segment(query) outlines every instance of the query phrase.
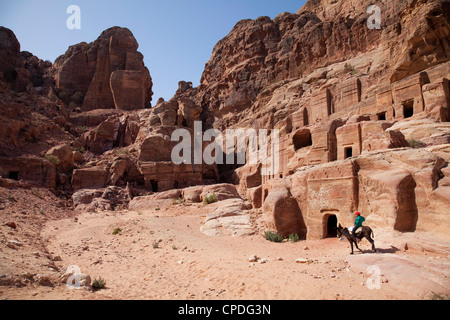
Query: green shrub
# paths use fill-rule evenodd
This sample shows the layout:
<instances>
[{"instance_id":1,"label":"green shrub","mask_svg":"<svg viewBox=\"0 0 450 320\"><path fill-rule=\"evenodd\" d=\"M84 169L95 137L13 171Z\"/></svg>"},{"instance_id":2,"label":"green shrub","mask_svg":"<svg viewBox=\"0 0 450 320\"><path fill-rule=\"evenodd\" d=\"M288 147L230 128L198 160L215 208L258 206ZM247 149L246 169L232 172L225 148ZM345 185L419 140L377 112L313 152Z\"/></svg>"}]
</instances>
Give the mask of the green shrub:
<instances>
[{"instance_id":1,"label":"green shrub","mask_svg":"<svg viewBox=\"0 0 450 320\"><path fill-rule=\"evenodd\" d=\"M83 93L79 91L72 95L71 100L73 103L79 106L83 104L84 99L84 95Z\"/></svg>"},{"instance_id":2,"label":"green shrub","mask_svg":"<svg viewBox=\"0 0 450 320\"><path fill-rule=\"evenodd\" d=\"M46 154L45 159L48 161L52 163L56 166L58 166L61 162L59 158L57 156L53 155L47 155Z\"/></svg>"},{"instance_id":3,"label":"green shrub","mask_svg":"<svg viewBox=\"0 0 450 320\"><path fill-rule=\"evenodd\" d=\"M433 292L432 293L427 299L429 300L436 301L445 301L449 300L449 296Z\"/></svg>"},{"instance_id":4,"label":"green shrub","mask_svg":"<svg viewBox=\"0 0 450 320\"><path fill-rule=\"evenodd\" d=\"M177 199L173 199L172 205L175 206L179 205L183 205L185 202L185 200L181 197Z\"/></svg>"},{"instance_id":5,"label":"green shrub","mask_svg":"<svg viewBox=\"0 0 450 320\"><path fill-rule=\"evenodd\" d=\"M116 228L112 233L113 235L117 235L121 233L123 231L119 228Z\"/></svg>"},{"instance_id":6,"label":"green shrub","mask_svg":"<svg viewBox=\"0 0 450 320\"><path fill-rule=\"evenodd\" d=\"M128 149L124 148L119 148L115 150L114 153L118 155L130 155L131 152Z\"/></svg>"},{"instance_id":7,"label":"green shrub","mask_svg":"<svg viewBox=\"0 0 450 320\"><path fill-rule=\"evenodd\" d=\"M411 148L416 149L422 148L426 147L426 144L421 141L413 139L408 139L410 140L407 140L411 147Z\"/></svg>"},{"instance_id":8,"label":"green shrub","mask_svg":"<svg viewBox=\"0 0 450 320\"><path fill-rule=\"evenodd\" d=\"M100 277L99 279L95 279L92 284L92 288L96 291L99 290L104 289L106 285L106 281Z\"/></svg>"},{"instance_id":9,"label":"green shrub","mask_svg":"<svg viewBox=\"0 0 450 320\"><path fill-rule=\"evenodd\" d=\"M205 197L204 200L204 204L208 205L213 203L218 202L218 201L217 197L215 193L214 193L210 195Z\"/></svg>"},{"instance_id":10,"label":"green shrub","mask_svg":"<svg viewBox=\"0 0 450 320\"><path fill-rule=\"evenodd\" d=\"M284 240L284 239L279 233L271 231L266 231L265 234L265 239L272 242L279 243L283 242Z\"/></svg>"},{"instance_id":11,"label":"green shrub","mask_svg":"<svg viewBox=\"0 0 450 320\"><path fill-rule=\"evenodd\" d=\"M290 242L295 243L299 241L300 239L299 235L297 234L292 234L288 236L290 237L289 238Z\"/></svg>"},{"instance_id":12,"label":"green shrub","mask_svg":"<svg viewBox=\"0 0 450 320\"><path fill-rule=\"evenodd\" d=\"M86 150L84 146L80 147L77 147L73 148L74 151L79 152L83 154L87 151Z\"/></svg>"}]
</instances>

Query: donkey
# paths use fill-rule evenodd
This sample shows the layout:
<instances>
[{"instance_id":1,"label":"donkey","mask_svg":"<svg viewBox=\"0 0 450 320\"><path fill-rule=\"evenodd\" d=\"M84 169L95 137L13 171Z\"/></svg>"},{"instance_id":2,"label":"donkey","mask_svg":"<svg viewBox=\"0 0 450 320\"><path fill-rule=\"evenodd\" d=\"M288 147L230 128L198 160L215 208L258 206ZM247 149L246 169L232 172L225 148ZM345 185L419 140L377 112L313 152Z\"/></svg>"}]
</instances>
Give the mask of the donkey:
<instances>
[{"instance_id":1,"label":"donkey","mask_svg":"<svg viewBox=\"0 0 450 320\"><path fill-rule=\"evenodd\" d=\"M351 253L353 256L354 252L354 248L353 245L355 245L358 250L362 253L364 252L358 247L358 240L360 241L364 238L366 238L372 245L372 249L376 254L377 252L374 241L372 238L374 235L373 230L369 227L364 226L362 227L360 232L356 234L356 237L353 236L352 232L349 231L348 228L344 228L339 224L338 228L337 229L337 234L338 238L346 237L349 242L350 242L352 251Z\"/></svg>"}]
</instances>

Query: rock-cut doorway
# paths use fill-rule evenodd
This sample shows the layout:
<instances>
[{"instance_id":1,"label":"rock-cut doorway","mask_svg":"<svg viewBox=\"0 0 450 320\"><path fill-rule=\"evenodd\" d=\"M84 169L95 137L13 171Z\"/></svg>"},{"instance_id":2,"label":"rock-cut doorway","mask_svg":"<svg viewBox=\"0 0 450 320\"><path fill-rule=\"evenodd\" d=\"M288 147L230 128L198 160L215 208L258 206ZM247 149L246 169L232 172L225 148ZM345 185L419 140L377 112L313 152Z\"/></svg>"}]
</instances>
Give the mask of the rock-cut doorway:
<instances>
[{"instance_id":1,"label":"rock-cut doorway","mask_svg":"<svg viewBox=\"0 0 450 320\"><path fill-rule=\"evenodd\" d=\"M337 217L338 216L330 214L332 215L326 215L324 219L324 238L335 238L337 237L337 233L338 221Z\"/></svg>"}]
</instances>

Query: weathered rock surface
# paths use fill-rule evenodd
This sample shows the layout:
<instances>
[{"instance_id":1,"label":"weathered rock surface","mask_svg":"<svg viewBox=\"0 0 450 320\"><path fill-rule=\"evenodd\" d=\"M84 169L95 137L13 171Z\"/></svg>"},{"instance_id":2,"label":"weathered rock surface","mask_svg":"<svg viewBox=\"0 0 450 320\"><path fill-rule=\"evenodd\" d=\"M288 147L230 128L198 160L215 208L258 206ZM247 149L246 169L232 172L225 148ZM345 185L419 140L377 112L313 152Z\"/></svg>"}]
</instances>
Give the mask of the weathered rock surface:
<instances>
[{"instance_id":1,"label":"weathered rock surface","mask_svg":"<svg viewBox=\"0 0 450 320\"><path fill-rule=\"evenodd\" d=\"M86 111L97 109L109 109L114 108L124 110L133 110L142 109L150 106L152 95L152 81L148 69L144 66L142 54L137 51L139 45L131 32L125 28L113 27L103 32L97 40L90 44L82 43L70 47L68 51L56 60L52 70L55 78L57 91L62 100L68 104L72 102L82 105L81 110Z\"/></svg>"},{"instance_id":2,"label":"weathered rock surface","mask_svg":"<svg viewBox=\"0 0 450 320\"><path fill-rule=\"evenodd\" d=\"M160 99L154 109L136 110L150 106L152 82L136 40L128 29L115 27L107 30L94 42L75 45L56 61L50 74L44 74L45 66L28 54L20 52L20 46L12 33L2 29L0 40L4 67L17 73L17 82L0 85L1 92L24 86L33 89L41 77L45 86L49 77L55 81L55 92L49 89L48 96L35 100L33 90L18 96L8 95L0 100L0 150L2 175L8 178L38 181L66 190L96 189L114 186L144 189L150 196L133 198L129 207L139 209L156 208L181 200L196 203L215 193L217 200L245 198L264 212L261 218L268 227L286 235L297 233L303 238L316 239L332 236L336 221L349 225L353 223L353 211L362 211L370 224L403 232L427 230L446 233L450 225L446 214L450 196L448 165L449 161L450 80L449 1L399 1L381 4L381 29L368 28L370 0L350 1L310 0L296 13L283 13L272 19L266 17L238 22L228 35L218 42L205 68L199 87L194 88L191 82L180 81L174 97L168 101ZM261 176L262 162L242 164L194 164L194 143L191 143L191 158L178 165L173 162L173 151L178 142L172 140L173 133L181 128L192 140L196 122L202 122L203 130L216 129L221 132L235 128L267 129L269 134L278 129L279 170ZM36 154L42 169L38 170L36 164L26 175L9 161L29 148L28 154ZM91 202L109 209L106 199L94 197ZM218 211L218 217L208 222L220 229L222 217ZM225 182L238 186L207 186ZM73 152L78 152L76 164L72 163ZM202 141L202 152L209 145Z\"/></svg>"},{"instance_id":3,"label":"weathered rock surface","mask_svg":"<svg viewBox=\"0 0 450 320\"><path fill-rule=\"evenodd\" d=\"M109 173L107 169L103 167L98 167L94 167L79 169L74 170L72 180L72 185L74 190L85 189L90 189L101 188L105 187L108 181L108 177Z\"/></svg>"},{"instance_id":4,"label":"weathered rock surface","mask_svg":"<svg viewBox=\"0 0 450 320\"><path fill-rule=\"evenodd\" d=\"M205 234L211 236L246 236L254 234L255 230L252 224L248 210L252 208L250 204L240 199L230 199L228 200L220 201L217 208L205 219L201 227L201 231Z\"/></svg>"},{"instance_id":5,"label":"weathered rock surface","mask_svg":"<svg viewBox=\"0 0 450 320\"><path fill-rule=\"evenodd\" d=\"M72 197L74 209L79 212L87 212L110 211L119 210L127 208L130 200L129 191L125 188L111 187L103 189L88 189L80 190L74 193Z\"/></svg>"}]
</instances>

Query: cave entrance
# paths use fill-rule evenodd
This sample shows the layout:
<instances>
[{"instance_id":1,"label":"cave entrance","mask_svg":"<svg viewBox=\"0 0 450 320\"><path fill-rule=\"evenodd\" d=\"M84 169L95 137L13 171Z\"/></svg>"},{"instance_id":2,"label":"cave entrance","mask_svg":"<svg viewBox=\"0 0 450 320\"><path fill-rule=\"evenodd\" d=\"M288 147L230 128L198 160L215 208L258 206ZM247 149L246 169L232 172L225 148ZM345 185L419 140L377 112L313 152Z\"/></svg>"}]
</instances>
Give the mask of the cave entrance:
<instances>
[{"instance_id":1,"label":"cave entrance","mask_svg":"<svg viewBox=\"0 0 450 320\"><path fill-rule=\"evenodd\" d=\"M18 181L19 179L19 172L15 171L10 171L8 177L8 179L13 180L14 180Z\"/></svg>"},{"instance_id":2,"label":"cave entrance","mask_svg":"<svg viewBox=\"0 0 450 320\"><path fill-rule=\"evenodd\" d=\"M152 192L157 193L158 191L158 182L154 180L151 180L150 183L152 191Z\"/></svg>"},{"instance_id":3,"label":"cave entrance","mask_svg":"<svg viewBox=\"0 0 450 320\"><path fill-rule=\"evenodd\" d=\"M338 220L336 215L329 215L328 217L327 215L325 219L326 223L326 234L323 236L326 238L333 238L337 237L337 230Z\"/></svg>"}]
</instances>

